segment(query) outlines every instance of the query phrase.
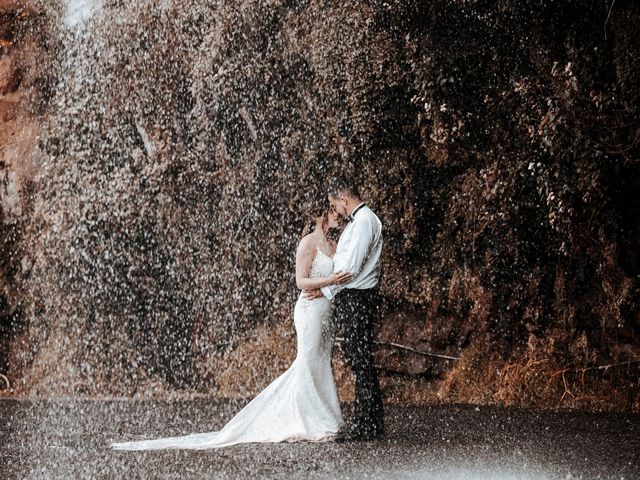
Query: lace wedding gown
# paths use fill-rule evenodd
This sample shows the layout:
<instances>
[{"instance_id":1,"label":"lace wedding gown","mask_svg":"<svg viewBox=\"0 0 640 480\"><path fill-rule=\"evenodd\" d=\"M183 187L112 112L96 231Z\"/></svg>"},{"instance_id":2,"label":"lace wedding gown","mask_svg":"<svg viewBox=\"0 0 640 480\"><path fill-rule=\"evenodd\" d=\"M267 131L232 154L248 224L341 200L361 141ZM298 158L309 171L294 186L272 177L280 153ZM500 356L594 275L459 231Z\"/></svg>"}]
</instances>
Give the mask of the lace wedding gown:
<instances>
[{"instance_id":1,"label":"lace wedding gown","mask_svg":"<svg viewBox=\"0 0 640 480\"><path fill-rule=\"evenodd\" d=\"M322 441L330 439L343 424L339 401L331 367L331 360L335 329L331 319L331 302L323 297L312 300L305 300L301 293L295 306L294 321L297 337L297 356L290 368L274 381L240 411L219 431L141 441L110 444L112 448L120 450L189 449L203 449L224 447L240 443L258 442L307 441ZM333 271L333 261L318 249L311 266L310 278L328 277Z\"/></svg>"}]
</instances>

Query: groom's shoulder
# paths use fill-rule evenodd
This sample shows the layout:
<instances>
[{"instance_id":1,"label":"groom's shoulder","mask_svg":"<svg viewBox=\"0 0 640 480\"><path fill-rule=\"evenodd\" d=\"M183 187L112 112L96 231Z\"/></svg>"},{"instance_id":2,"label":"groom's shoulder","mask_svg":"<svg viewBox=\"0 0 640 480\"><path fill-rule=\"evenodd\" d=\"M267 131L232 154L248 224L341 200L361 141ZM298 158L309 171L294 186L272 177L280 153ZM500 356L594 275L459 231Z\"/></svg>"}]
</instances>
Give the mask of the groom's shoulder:
<instances>
[{"instance_id":1,"label":"groom's shoulder","mask_svg":"<svg viewBox=\"0 0 640 480\"><path fill-rule=\"evenodd\" d=\"M368 211L370 220L380 226L383 224L379 218L371 208L367 206L366 209Z\"/></svg>"},{"instance_id":2,"label":"groom's shoulder","mask_svg":"<svg viewBox=\"0 0 640 480\"><path fill-rule=\"evenodd\" d=\"M367 206L367 214L368 212L367 219L368 221L371 226L377 226L378 228L382 228L382 223L378 217L373 210Z\"/></svg>"}]
</instances>

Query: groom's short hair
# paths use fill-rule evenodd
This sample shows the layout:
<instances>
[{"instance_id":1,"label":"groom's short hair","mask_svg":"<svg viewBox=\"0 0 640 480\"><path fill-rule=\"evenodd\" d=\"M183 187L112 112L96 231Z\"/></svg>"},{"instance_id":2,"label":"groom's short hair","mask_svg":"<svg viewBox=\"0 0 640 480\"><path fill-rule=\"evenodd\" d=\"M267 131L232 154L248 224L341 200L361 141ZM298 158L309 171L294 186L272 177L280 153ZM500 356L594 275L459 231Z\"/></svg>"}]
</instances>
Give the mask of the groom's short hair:
<instances>
[{"instance_id":1,"label":"groom's short hair","mask_svg":"<svg viewBox=\"0 0 640 480\"><path fill-rule=\"evenodd\" d=\"M355 182L352 178L345 177L341 177L333 180L330 184L328 192L329 196L333 197L346 196L353 198L359 199L360 195L357 184Z\"/></svg>"}]
</instances>

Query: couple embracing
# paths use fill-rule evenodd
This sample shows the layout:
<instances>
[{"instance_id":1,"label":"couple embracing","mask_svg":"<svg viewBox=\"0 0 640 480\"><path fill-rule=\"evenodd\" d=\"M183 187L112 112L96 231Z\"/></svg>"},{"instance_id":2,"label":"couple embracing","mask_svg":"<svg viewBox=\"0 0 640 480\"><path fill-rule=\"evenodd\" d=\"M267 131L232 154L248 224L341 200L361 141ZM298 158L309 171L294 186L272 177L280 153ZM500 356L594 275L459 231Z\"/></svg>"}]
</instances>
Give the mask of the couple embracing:
<instances>
[{"instance_id":1,"label":"couple embracing","mask_svg":"<svg viewBox=\"0 0 640 480\"><path fill-rule=\"evenodd\" d=\"M123 450L143 450L173 448L192 449L218 448L241 443L264 442L369 440L382 437L384 432L382 399L377 374L373 362L373 329L380 303L378 288L382 242L381 221L361 199L356 185L346 179L334 181L327 194L330 207L321 207L310 213L314 229L300 240L296 254L296 283L301 292L294 309L294 322L297 335L297 356L290 368L274 381L240 411L219 431L150 440L111 444L112 448ZM355 376L355 403L352 421L347 426L343 420L331 364L336 327L341 328L345 337L344 348L347 361ZM341 217L346 223L336 246L327 236L328 229L339 227Z\"/></svg>"}]
</instances>

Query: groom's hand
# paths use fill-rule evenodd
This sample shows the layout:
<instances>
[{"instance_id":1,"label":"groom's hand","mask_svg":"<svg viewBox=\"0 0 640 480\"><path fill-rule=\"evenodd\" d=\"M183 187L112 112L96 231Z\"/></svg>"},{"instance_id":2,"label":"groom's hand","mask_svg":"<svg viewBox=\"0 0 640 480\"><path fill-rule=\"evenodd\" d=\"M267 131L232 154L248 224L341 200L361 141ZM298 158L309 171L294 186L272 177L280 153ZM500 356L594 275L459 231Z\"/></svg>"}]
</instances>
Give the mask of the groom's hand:
<instances>
[{"instance_id":1,"label":"groom's hand","mask_svg":"<svg viewBox=\"0 0 640 480\"><path fill-rule=\"evenodd\" d=\"M323 295L322 291L319 289L316 289L312 290L305 290L304 293L304 298L308 300L311 300L322 297Z\"/></svg>"}]
</instances>

